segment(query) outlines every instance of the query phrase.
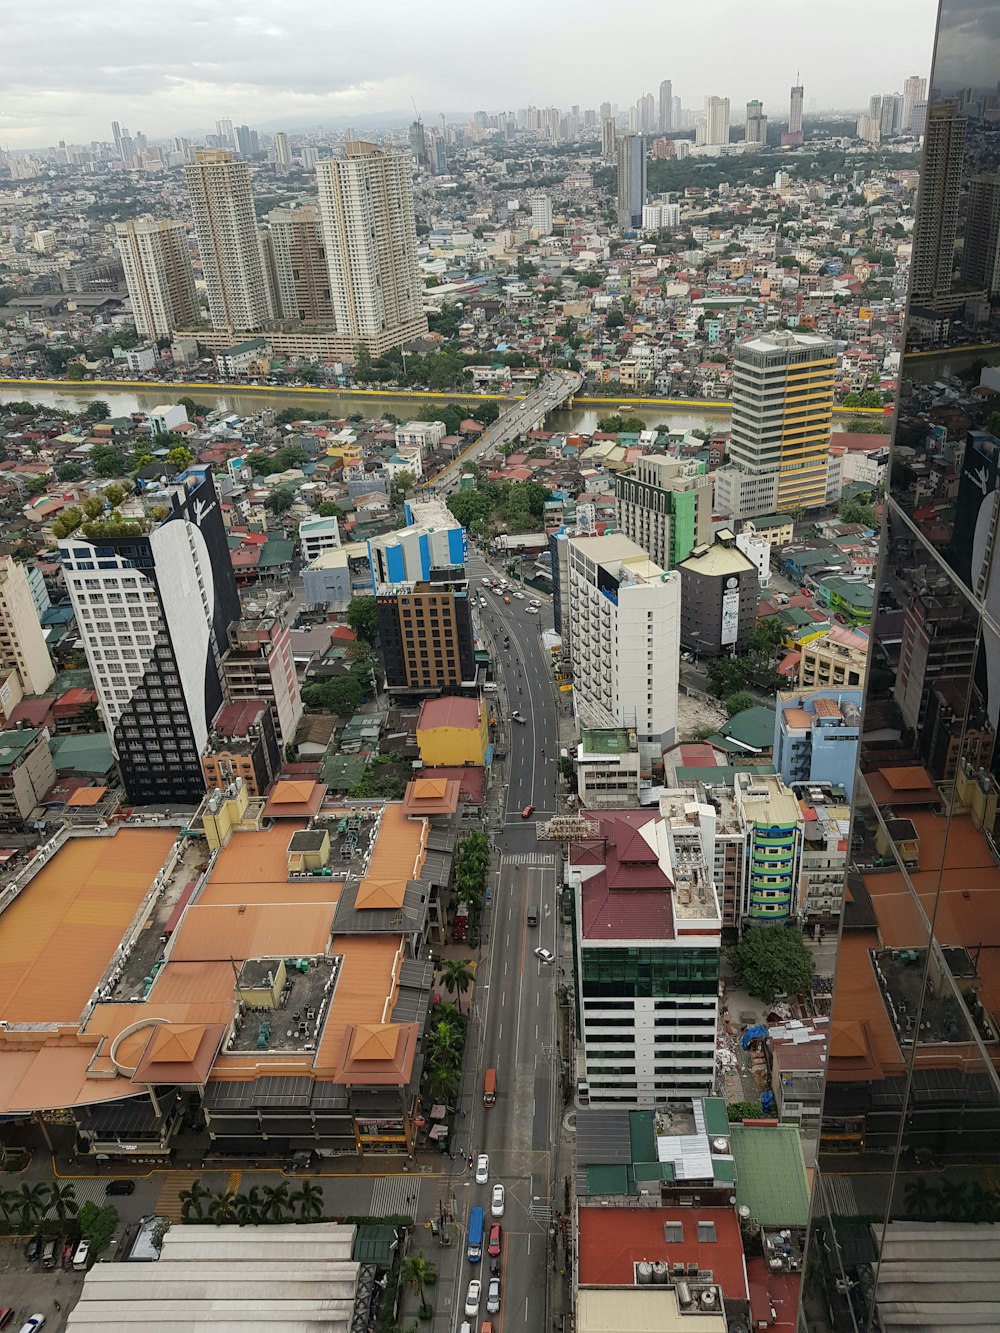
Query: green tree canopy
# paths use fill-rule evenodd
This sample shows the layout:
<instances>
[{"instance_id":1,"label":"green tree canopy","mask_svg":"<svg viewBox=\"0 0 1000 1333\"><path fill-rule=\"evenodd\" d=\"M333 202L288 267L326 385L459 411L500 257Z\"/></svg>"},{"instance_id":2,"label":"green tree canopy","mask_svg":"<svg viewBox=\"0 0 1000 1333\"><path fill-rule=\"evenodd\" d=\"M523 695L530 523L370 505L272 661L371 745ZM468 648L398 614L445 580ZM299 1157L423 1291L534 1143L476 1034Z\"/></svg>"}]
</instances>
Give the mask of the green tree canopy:
<instances>
[{"instance_id":1,"label":"green tree canopy","mask_svg":"<svg viewBox=\"0 0 1000 1333\"><path fill-rule=\"evenodd\" d=\"M861 497L842 499L838 507L838 515L844 523L858 524L865 527L877 530L879 526L879 519L875 509L871 504L862 498Z\"/></svg>"},{"instance_id":2,"label":"green tree canopy","mask_svg":"<svg viewBox=\"0 0 1000 1333\"><path fill-rule=\"evenodd\" d=\"M86 475L84 469L80 464L70 461L55 464L54 470L54 474L57 480L61 482L70 482L82 479Z\"/></svg>"},{"instance_id":3,"label":"green tree canopy","mask_svg":"<svg viewBox=\"0 0 1000 1333\"><path fill-rule=\"evenodd\" d=\"M296 501L294 492L286 487L277 487L265 498L265 507L272 513L280 514L292 508Z\"/></svg>"},{"instance_id":4,"label":"green tree canopy","mask_svg":"<svg viewBox=\"0 0 1000 1333\"><path fill-rule=\"evenodd\" d=\"M94 399L87 407L85 411L85 416L94 422L106 420L111 417L111 410L109 405L104 399Z\"/></svg>"},{"instance_id":5,"label":"green tree canopy","mask_svg":"<svg viewBox=\"0 0 1000 1333\"><path fill-rule=\"evenodd\" d=\"M81 1206L77 1215L81 1236L90 1243L89 1262L91 1265L107 1247L114 1235L119 1215L115 1207L108 1205L101 1207L89 1201Z\"/></svg>"},{"instance_id":6,"label":"green tree canopy","mask_svg":"<svg viewBox=\"0 0 1000 1333\"><path fill-rule=\"evenodd\" d=\"M744 689L749 679L749 670L747 664L741 659L722 656L714 659L708 664L707 672L713 693L721 699L725 699Z\"/></svg>"},{"instance_id":7,"label":"green tree canopy","mask_svg":"<svg viewBox=\"0 0 1000 1333\"><path fill-rule=\"evenodd\" d=\"M109 443L102 443L93 446L89 457L91 469L94 476L98 478L115 478L124 476L129 471L129 458L124 449L117 445Z\"/></svg>"},{"instance_id":8,"label":"green tree canopy","mask_svg":"<svg viewBox=\"0 0 1000 1333\"><path fill-rule=\"evenodd\" d=\"M728 956L740 986L751 995L769 1004L779 992L791 994L809 989L813 972L812 958L797 928L775 924L766 926L756 925L747 929L739 943L730 948Z\"/></svg>"},{"instance_id":9,"label":"green tree canopy","mask_svg":"<svg viewBox=\"0 0 1000 1333\"><path fill-rule=\"evenodd\" d=\"M753 707L756 702L752 694L744 690L740 690L726 697L724 702L727 713L730 717Z\"/></svg>"},{"instance_id":10,"label":"green tree canopy","mask_svg":"<svg viewBox=\"0 0 1000 1333\"><path fill-rule=\"evenodd\" d=\"M364 642L374 647L378 641L378 622L376 601L373 596L353 597L347 608L345 618L348 625Z\"/></svg>"}]
</instances>

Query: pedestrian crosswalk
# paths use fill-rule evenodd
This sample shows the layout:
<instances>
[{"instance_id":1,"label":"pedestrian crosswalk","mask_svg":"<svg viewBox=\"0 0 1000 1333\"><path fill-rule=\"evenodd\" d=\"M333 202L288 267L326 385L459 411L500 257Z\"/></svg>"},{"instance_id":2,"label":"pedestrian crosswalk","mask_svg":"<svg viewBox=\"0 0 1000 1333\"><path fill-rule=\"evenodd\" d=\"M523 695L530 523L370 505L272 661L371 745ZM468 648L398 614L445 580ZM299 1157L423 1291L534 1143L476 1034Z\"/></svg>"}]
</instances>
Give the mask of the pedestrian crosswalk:
<instances>
[{"instance_id":1,"label":"pedestrian crosswalk","mask_svg":"<svg viewBox=\"0 0 1000 1333\"><path fill-rule=\"evenodd\" d=\"M371 1217L409 1216L415 1218L418 1214L420 1186L420 1179L410 1174L382 1177L375 1182L370 1213Z\"/></svg>"},{"instance_id":2,"label":"pedestrian crosswalk","mask_svg":"<svg viewBox=\"0 0 1000 1333\"><path fill-rule=\"evenodd\" d=\"M556 862L555 854L534 853L503 853L503 864L541 868L555 867Z\"/></svg>"},{"instance_id":3,"label":"pedestrian crosswalk","mask_svg":"<svg viewBox=\"0 0 1000 1333\"><path fill-rule=\"evenodd\" d=\"M157 1214L175 1222L181 1221L183 1201L180 1197L181 1192L189 1190L194 1182L200 1179L201 1173L193 1171L170 1171L165 1174L156 1209Z\"/></svg>"}]
</instances>

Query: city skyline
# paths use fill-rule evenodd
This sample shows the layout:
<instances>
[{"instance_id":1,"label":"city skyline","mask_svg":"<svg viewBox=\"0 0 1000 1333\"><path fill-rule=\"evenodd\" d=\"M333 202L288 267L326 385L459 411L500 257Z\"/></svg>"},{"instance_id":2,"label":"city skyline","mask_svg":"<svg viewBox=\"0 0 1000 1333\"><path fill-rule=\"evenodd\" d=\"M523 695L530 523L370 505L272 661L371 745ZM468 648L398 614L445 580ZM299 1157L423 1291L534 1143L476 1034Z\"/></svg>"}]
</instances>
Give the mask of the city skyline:
<instances>
[{"instance_id":1,"label":"city skyline","mask_svg":"<svg viewBox=\"0 0 1000 1333\"><path fill-rule=\"evenodd\" d=\"M505 31L497 33L488 19L477 32L477 19L443 4L417 12L400 6L371 23L366 15L327 17L295 4L278 19L261 5L250 5L238 16L181 10L169 27L137 11L123 32L110 13L79 16L60 0L43 36L37 24L16 13L4 25L9 74L1 83L0 144L11 150L39 149L58 142L106 141L111 120L141 128L148 138L210 131L219 117L268 125L319 124L337 117L406 116L412 99L425 115L464 115L482 107L497 110L530 103L597 105L607 99L624 107L668 78L685 105L696 109L711 92L730 97L734 107L759 97L775 119L787 113L789 87L798 80L805 88L806 107L855 109L886 79L883 51L890 49L900 83L908 71L929 68L932 5L916 15L899 0L871 9L849 5L832 31L820 30L821 16L800 12L795 30L772 47L768 70L748 69L739 56L757 36L757 21L750 10L699 11L697 18L670 17L669 48L684 58L651 54L637 63L632 39L637 24L648 23L650 52L663 50L668 35L667 18L635 4L609 32L596 5L586 3L576 17L582 30L602 22L602 39L590 50L584 41L563 73L553 70L549 52L565 39L557 16L514 8ZM725 24L726 46L697 54L702 31L719 31L714 22ZM468 54L488 42L495 79ZM863 23L871 64L860 58L854 32ZM86 97L81 97L76 73L83 65L89 70ZM656 26L662 25L664 44L655 41ZM327 24L337 41L324 43ZM809 58L822 44L823 59Z\"/></svg>"}]
</instances>

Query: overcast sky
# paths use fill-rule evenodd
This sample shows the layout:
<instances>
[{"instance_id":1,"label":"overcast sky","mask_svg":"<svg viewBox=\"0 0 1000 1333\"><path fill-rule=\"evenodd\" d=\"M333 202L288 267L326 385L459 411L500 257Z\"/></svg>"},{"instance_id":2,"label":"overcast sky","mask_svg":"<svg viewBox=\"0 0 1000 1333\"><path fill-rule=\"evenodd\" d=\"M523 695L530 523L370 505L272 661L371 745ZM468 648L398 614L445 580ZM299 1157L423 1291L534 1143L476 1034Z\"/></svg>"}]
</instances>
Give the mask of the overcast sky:
<instances>
[{"instance_id":1,"label":"overcast sky","mask_svg":"<svg viewBox=\"0 0 1000 1333\"><path fill-rule=\"evenodd\" d=\"M10 0L0 6L0 144L14 149L109 139L112 119L151 138L213 130L217 117L258 125L283 122L318 125L337 117L407 110L413 98L426 121L443 111L502 110L530 104L595 107L607 99L623 108L668 77L686 107L701 108L706 94L728 95L740 109L750 97L760 97L775 120L787 115L788 89L800 68L807 106L857 108L874 92L900 90L906 74L928 74L935 6L930 0L842 0L834 5L798 0L751 4L743 0L515 0L489 5L470 0L377 0L350 4L296 0L173 0L167 5L105 0L50 0L41 6Z\"/></svg>"}]
</instances>

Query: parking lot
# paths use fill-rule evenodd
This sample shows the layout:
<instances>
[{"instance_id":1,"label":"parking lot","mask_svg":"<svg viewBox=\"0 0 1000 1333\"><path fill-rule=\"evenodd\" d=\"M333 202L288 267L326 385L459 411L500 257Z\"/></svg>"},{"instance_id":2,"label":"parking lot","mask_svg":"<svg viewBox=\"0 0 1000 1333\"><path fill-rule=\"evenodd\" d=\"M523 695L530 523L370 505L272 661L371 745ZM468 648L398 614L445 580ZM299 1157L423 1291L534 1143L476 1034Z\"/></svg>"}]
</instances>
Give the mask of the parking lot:
<instances>
[{"instance_id":1,"label":"parking lot","mask_svg":"<svg viewBox=\"0 0 1000 1333\"><path fill-rule=\"evenodd\" d=\"M79 1297L85 1273L73 1271L66 1272L59 1267L49 1271L43 1270L40 1261L29 1264L24 1256L25 1240L0 1239L0 1307L7 1306L14 1308L15 1316L8 1326L8 1333L15 1333L32 1313L43 1313L46 1318L44 1333L57 1333L64 1328L69 1310L74 1306ZM58 1299L61 1309L57 1313L54 1303Z\"/></svg>"}]
</instances>

